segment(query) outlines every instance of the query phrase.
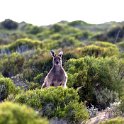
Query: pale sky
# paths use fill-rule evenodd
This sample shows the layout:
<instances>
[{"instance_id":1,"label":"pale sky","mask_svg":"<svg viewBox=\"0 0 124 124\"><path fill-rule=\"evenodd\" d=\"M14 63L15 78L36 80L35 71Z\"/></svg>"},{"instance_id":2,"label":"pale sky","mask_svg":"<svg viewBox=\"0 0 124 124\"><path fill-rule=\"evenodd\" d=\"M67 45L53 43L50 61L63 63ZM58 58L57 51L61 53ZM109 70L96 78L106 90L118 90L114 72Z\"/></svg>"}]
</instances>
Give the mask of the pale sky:
<instances>
[{"instance_id":1,"label":"pale sky","mask_svg":"<svg viewBox=\"0 0 124 124\"><path fill-rule=\"evenodd\" d=\"M14 20L18 22L24 21L28 23L31 23L35 25L47 25L55 23L63 20L67 21L82 20L87 22L96 24L101 23L112 21L124 21L124 0L0 0L0 21L2 21L5 19L9 19L7 18Z\"/></svg>"}]
</instances>

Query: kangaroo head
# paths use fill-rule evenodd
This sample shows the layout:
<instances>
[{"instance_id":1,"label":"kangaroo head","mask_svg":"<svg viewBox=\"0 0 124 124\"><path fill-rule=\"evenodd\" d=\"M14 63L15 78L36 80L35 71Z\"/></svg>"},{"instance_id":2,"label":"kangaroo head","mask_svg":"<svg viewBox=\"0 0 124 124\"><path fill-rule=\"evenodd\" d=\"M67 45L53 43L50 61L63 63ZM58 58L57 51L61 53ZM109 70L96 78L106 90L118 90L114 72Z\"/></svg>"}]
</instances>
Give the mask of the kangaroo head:
<instances>
[{"instance_id":1,"label":"kangaroo head","mask_svg":"<svg viewBox=\"0 0 124 124\"><path fill-rule=\"evenodd\" d=\"M57 55L53 52L55 51L51 51L51 54L53 58L53 65L58 66L62 66L62 58L63 52L62 51L58 53L60 54Z\"/></svg>"}]
</instances>

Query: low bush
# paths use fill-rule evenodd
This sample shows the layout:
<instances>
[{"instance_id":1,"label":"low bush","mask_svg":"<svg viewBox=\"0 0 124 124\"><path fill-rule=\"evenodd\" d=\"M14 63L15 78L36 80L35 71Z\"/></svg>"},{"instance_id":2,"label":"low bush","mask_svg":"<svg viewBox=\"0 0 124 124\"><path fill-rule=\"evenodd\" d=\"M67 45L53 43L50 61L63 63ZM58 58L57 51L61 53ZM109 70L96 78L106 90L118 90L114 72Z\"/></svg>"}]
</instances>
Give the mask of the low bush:
<instances>
[{"instance_id":1,"label":"low bush","mask_svg":"<svg viewBox=\"0 0 124 124\"><path fill-rule=\"evenodd\" d=\"M32 109L24 105L21 105L9 102L2 102L4 103L0 103L0 124L48 124L48 121L46 119L42 118L40 118L38 114Z\"/></svg>"},{"instance_id":2,"label":"low bush","mask_svg":"<svg viewBox=\"0 0 124 124\"><path fill-rule=\"evenodd\" d=\"M88 119L88 115L87 110L83 104L82 103L74 102L69 102L69 103L65 108L65 116L67 121L71 123L69 124L79 124L84 122L86 122L84 121Z\"/></svg>"},{"instance_id":3,"label":"low bush","mask_svg":"<svg viewBox=\"0 0 124 124\"><path fill-rule=\"evenodd\" d=\"M110 105L110 103L113 103L114 101L119 99L118 94L119 93L110 90L106 88L98 90L97 89L93 92L96 92L94 93L96 97L96 101L97 99L98 104L97 106L99 107L97 108L101 108L98 106L99 105L105 108L106 107Z\"/></svg>"},{"instance_id":4,"label":"low bush","mask_svg":"<svg viewBox=\"0 0 124 124\"><path fill-rule=\"evenodd\" d=\"M42 48L42 43L40 41L34 40L27 38L21 38L23 39L18 39L14 42L10 43L11 44L5 45L0 47L0 53L9 54L13 52L23 53L27 51L32 50L39 48Z\"/></svg>"},{"instance_id":5,"label":"low bush","mask_svg":"<svg viewBox=\"0 0 124 124\"><path fill-rule=\"evenodd\" d=\"M62 29L64 29L62 25L58 24L54 24L51 28L51 29L54 33L59 32L64 30Z\"/></svg>"},{"instance_id":6,"label":"low bush","mask_svg":"<svg viewBox=\"0 0 124 124\"><path fill-rule=\"evenodd\" d=\"M110 100L111 99L112 101L110 102L115 102L113 101L117 98L114 92L116 92L120 94L122 90L123 79L124 79L123 73L124 73L123 69L124 65L116 58L106 58L98 57L100 58L90 57L83 57L85 58L73 59L68 60L68 61L65 66L68 76L68 84L67 82L68 87L71 87L78 88L79 94L82 101L84 101L86 100L89 104L98 105L101 107L105 107L100 104L98 98L104 98L103 101L106 102ZM104 92L109 92L113 94L113 95L105 100L106 97L103 95L107 94ZM100 97L97 96L97 93L99 93ZM105 90L107 87L107 91Z\"/></svg>"},{"instance_id":7,"label":"low bush","mask_svg":"<svg viewBox=\"0 0 124 124\"><path fill-rule=\"evenodd\" d=\"M121 102L119 107L122 113L124 114L124 95L120 98L121 100Z\"/></svg>"},{"instance_id":8,"label":"low bush","mask_svg":"<svg viewBox=\"0 0 124 124\"><path fill-rule=\"evenodd\" d=\"M29 30L27 32L35 35L41 32L42 30L43 29L37 26L30 26L30 28L26 30Z\"/></svg>"},{"instance_id":9,"label":"low bush","mask_svg":"<svg viewBox=\"0 0 124 124\"><path fill-rule=\"evenodd\" d=\"M82 46L83 44L78 40L73 37L69 36L71 37L67 36L63 38L56 44L58 44L58 48L62 47L61 48L73 47Z\"/></svg>"},{"instance_id":10,"label":"low bush","mask_svg":"<svg viewBox=\"0 0 124 124\"><path fill-rule=\"evenodd\" d=\"M121 52L124 52L124 41L120 42L117 44Z\"/></svg>"},{"instance_id":11,"label":"low bush","mask_svg":"<svg viewBox=\"0 0 124 124\"><path fill-rule=\"evenodd\" d=\"M94 43L94 44L86 46L82 49L82 53L85 57L86 55L98 57L99 56L105 57L108 56L118 56L119 55L119 51L116 45L110 43L104 42L98 42L98 41Z\"/></svg>"},{"instance_id":12,"label":"low bush","mask_svg":"<svg viewBox=\"0 0 124 124\"><path fill-rule=\"evenodd\" d=\"M15 93L16 89L16 88L12 80L8 78L0 77L0 101L1 101L7 98L8 96L9 95L13 93Z\"/></svg>"},{"instance_id":13,"label":"low bush","mask_svg":"<svg viewBox=\"0 0 124 124\"><path fill-rule=\"evenodd\" d=\"M9 30L16 29L17 29L18 25L18 23L14 21L9 19L4 19L6 20L1 23L4 28Z\"/></svg>"},{"instance_id":14,"label":"low bush","mask_svg":"<svg viewBox=\"0 0 124 124\"><path fill-rule=\"evenodd\" d=\"M69 123L74 124L72 123L77 123L77 124L82 121L84 121L89 118L88 112L86 108L83 104L78 102L79 101L79 97L77 92L73 89L71 88L67 89L63 89L62 87L53 88L55 87L52 87L48 88L40 90L36 90L28 91L24 94L17 95L15 99L16 102L23 103L28 105L39 111L41 114L41 115L49 117L47 118L52 118L57 117L61 119L63 118L64 119L68 120Z\"/></svg>"},{"instance_id":15,"label":"low bush","mask_svg":"<svg viewBox=\"0 0 124 124\"><path fill-rule=\"evenodd\" d=\"M9 49L12 51L15 51L20 52L18 51L23 52L24 52L28 50L38 48L42 48L42 43L39 41L26 38L22 39L19 39L15 42L11 43L8 48Z\"/></svg>"},{"instance_id":16,"label":"low bush","mask_svg":"<svg viewBox=\"0 0 124 124\"><path fill-rule=\"evenodd\" d=\"M4 75L2 76L9 77L10 77L22 72L23 68L24 61L24 57L20 54L18 53L14 53L8 56L7 55L3 56L0 60L0 72Z\"/></svg>"},{"instance_id":17,"label":"low bush","mask_svg":"<svg viewBox=\"0 0 124 124\"><path fill-rule=\"evenodd\" d=\"M31 81L39 83L42 83L44 79L45 76L51 68L52 66L52 56L51 58L49 51L48 53L44 52L40 52L42 53L36 54L27 61L26 60L24 64L23 77L30 82Z\"/></svg>"},{"instance_id":18,"label":"low bush","mask_svg":"<svg viewBox=\"0 0 124 124\"><path fill-rule=\"evenodd\" d=\"M100 123L98 124L124 124L124 118L120 117L118 117L116 118L110 119Z\"/></svg>"}]
</instances>

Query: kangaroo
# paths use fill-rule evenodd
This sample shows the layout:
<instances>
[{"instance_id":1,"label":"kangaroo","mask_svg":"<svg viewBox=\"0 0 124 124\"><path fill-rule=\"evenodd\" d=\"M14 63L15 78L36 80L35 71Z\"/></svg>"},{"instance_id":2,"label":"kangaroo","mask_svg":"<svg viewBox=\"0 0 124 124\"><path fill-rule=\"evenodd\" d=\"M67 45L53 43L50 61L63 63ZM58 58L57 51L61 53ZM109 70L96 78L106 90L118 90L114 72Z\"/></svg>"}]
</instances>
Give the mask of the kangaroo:
<instances>
[{"instance_id":1,"label":"kangaroo","mask_svg":"<svg viewBox=\"0 0 124 124\"><path fill-rule=\"evenodd\" d=\"M52 51L50 52L53 58L53 66L47 75L44 80L44 82L42 86L42 88L45 87L56 86L54 87L60 86L64 86L62 87L66 88L67 79L67 75L63 67L62 66L62 58L63 52L61 52L63 51L59 52L58 56L53 52L55 51Z\"/></svg>"}]
</instances>

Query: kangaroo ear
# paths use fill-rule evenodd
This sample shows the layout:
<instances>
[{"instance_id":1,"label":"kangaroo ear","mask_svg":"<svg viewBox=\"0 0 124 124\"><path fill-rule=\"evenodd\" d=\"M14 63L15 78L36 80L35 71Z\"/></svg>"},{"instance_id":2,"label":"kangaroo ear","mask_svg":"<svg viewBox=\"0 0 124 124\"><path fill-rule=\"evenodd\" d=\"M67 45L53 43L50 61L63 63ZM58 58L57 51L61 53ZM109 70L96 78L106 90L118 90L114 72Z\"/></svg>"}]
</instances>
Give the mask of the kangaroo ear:
<instances>
[{"instance_id":1,"label":"kangaroo ear","mask_svg":"<svg viewBox=\"0 0 124 124\"><path fill-rule=\"evenodd\" d=\"M54 57L56 56L54 51L52 49L50 52L53 58Z\"/></svg>"},{"instance_id":2,"label":"kangaroo ear","mask_svg":"<svg viewBox=\"0 0 124 124\"><path fill-rule=\"evenodd\" d=\"M63 53L63 51L61 51L60 53L59 51L59 56L62 57Z\"/></svg>"}]
</instances>

